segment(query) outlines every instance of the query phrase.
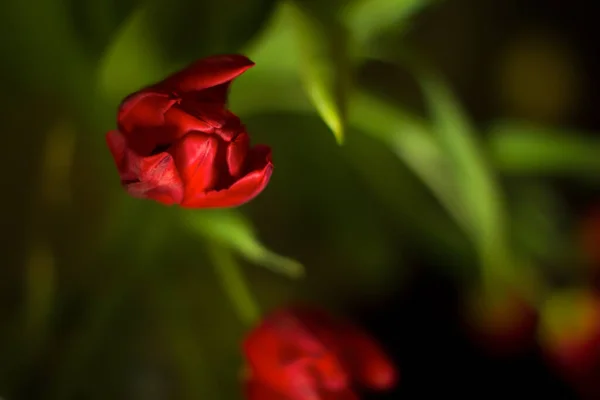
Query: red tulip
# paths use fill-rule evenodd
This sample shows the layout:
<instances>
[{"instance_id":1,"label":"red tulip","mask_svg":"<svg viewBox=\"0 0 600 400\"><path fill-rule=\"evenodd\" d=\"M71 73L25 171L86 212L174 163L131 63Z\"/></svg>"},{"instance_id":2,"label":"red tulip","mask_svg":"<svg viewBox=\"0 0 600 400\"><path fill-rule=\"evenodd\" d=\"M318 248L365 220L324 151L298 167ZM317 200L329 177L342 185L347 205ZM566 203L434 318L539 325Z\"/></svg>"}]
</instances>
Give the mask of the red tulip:
<instances>
[{"instance_id":1,"label":"red tulip","mask_svg":"<svg viewBox=\"0 0 600 400\"><path fill-rule=\"evenodd\" d=\"M359 400L353 389L354 383L373 390L385 390L390 388L397 382L397 372L391 362L376 342L358 328L315 309L303 307L293 307L276 311L265 319L249 334L244 343L244 350L250 370L249 377L246 381L246 399L254 400Z\"/></svg>"},{"instance_id":2,"label":"red tulip","mask_svg":"<svg viewBox=\"0 0 600 400\"><path fill-rule=\"evenodd\" d=\"M118 114L118 129L107 134L106 139L119 173L122 184L129 194L135 197L152 199L166 205L177 204L188 208L233 207L238 206L254 198L266 187L272 172L271 152L270 147L259 145L250 148L250 139L240 119L225 107L231 81L255 64L242 55L224 55L209 57L198 61L158 83L143 89L127 97L120 106Z\"/></svg>"},{"instance_id":3,"label":"red tulip","mask_svg":"<svg viewBox=\"0 0 600 400\"><path fill-rule=\"evenodd\" d=\"M540 342L546 355L551 363L561 372L578 386L587 390L593 389L600 394L600 295L590 290L582 289L558 293L549 299L544 310L540 334Z\"/></svg>"}]
</instances>

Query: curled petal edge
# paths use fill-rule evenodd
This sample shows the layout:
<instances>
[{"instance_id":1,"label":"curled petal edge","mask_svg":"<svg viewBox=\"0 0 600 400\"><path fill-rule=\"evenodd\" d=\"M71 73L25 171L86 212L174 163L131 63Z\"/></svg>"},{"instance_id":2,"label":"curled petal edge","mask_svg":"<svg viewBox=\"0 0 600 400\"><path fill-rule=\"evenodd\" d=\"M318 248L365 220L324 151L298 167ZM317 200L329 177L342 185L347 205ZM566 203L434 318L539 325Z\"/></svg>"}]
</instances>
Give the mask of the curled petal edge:
<instances>
[{"instance_id":1,"label":"curled petal edge","mask_svg":"<svg viewBox=\"0 0 600 400\"><path fill-rule=\"evenodd\" d=\"M271 159L271 151L269 147L265 146L257 145L250 151L249 157L253 157L256 162L257 167L252 170L232 184L229 188L216 191L208 191L185 199L180 205L185 208L214 208L218 207L222 208L237 207L253 199L264 190L270 179L273 169L273 165Z\"/></svg>"}]
</instances>

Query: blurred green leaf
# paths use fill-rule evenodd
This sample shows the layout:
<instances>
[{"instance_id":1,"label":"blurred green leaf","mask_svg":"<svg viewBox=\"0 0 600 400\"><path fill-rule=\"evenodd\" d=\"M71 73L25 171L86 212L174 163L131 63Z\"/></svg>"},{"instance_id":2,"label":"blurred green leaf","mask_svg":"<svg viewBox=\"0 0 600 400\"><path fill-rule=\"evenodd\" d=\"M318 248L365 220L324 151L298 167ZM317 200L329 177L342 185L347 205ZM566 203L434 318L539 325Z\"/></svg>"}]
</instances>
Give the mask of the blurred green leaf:
<instances>
[{"instance_id":1,"label":"blurred green leaf","mask_svg":"<svg viewBox=\"0 0 600 400\"><path fill-rule=\"evenodd\" d=\"M514 186L511 195L510 208L512 237L517 249L524 254L539 261L540 265L545 269L546 274L550 273L554 276L563 279L569 275L578 272L578 268L568 268L566 272L562 266L574 263L570 258L573 251L570 247L572 243L572 232L565 229L568 217L568 212L559 195L549 184L528 180L521 185Z\"/></svg>"},{"instance_id":2,"label":"blurred green leaf","mask_svg":"<svg viewBox=\"0 0 600 400\"><path fill-rule=\"evenodd\" d=\"M454 174L452 181L460 194L461 210L468 223L468 232L479 253L481 262L482 282L485 289L500 293L504 290L506 284L517 287L529 301L536 302L544 289L538 273L528 259L517 259L508 240L508 219L504 196L494 173L488 164L487 153L477 137L475 130L457 99L443 79L422 65L415 69L415 74L422 88L433 119L435 133L450 162L449 168Z\"/></svg>"},{"instance_id":3,"label":"blurred green leaf","mask_svg":"<svg viewBox=\"0 0 600 400\"><path fill-rule=\"evenodd\" d=\"M337 19L325 17L326 13L320 18L315 14L289 1L288 5L293 11L293 21L296 32L296 39L299 45L300 53L300 63L298 67L302 76L306 92L322 118L334 134L339 144L343 143L347 115L346 108L346 103L349 91L352 71L348 54L348 33L345 28Z\"/></svg>"},{"instance_id":4,"label":"blurred green leaf","mask_svg":"<svg viewBox=\"0 0 600 400\"><path fill-rule=\"evenodd\" d=\"M449 168L454 175L453 184L457 187L461 200L461 211L469 221L470 233L477 244L484 247L504 246L505 234L505 216L502 201L503 195L490 168L487 163L485 150L478 141L475 130L462 109L458 100L442 80L433 73L417 72L417 77L421 85L433 119L435 132L441 147L450 160Z\"/></svg>"},{"instance_id":5,"label":"blurred green leaf","mask_svg":"<svg viewBox=\"0 0 600 400\"><path fill-rule=\"evenodd\" d=\"M237 312L240 319L249 326L254 325L261 315L258 306L246 284L246 281L242 275L238 264L232 255L230 250L226 248L219 243L211 242L208 246L211 260L223 287Z\"/></svg>"},{"instance_id":6,"label":"blurred green leaf","mask_svg":"<svg viewBox=\"0 0 600 400\"><path fill-rule=\"evenodd\" d=\"M275 0L257 0L246 2L241 6L234 0L224 0L236 3L229 7L222 3L187 1L174 3L166 0L153 0L145 3L137 8L124 23L112 42L108 47L98 69L98 78L101 91L111 102L117 102L128 94L144 86L164 78L168 74L199 58L213 54L237 52L253 37L267 20L275 4ZM211 14L210 18L199 24L198 17ZM255 93L255 98L260 97Z\"/></svg>"},{"instance_id":7,"label":"blurred green leaf","mask_svg":"<svg viewBox=\"0 0 600 400\"><path fill-rule=\"evenodd\" d=\"M369 51L369 46L372 40L382 33L392 28L397 30L405 27L407 20L427 6L436 0L353 0L345 9L343 15L343 19L353 35L360 52L364 53Z\"/></svg>"},{"instance_id":8,"label":"blurred green leaf","mask_svg":"<svg viewBox=\"0 0 600 400\"><path fill-rule=\"evenodd\" d=\"M229 105L232 111L241 117L245 118L265 112L288 111L294 111L311 112L313 108L303 89L302 83L298 70L300 60L296 45L294 28L293 24L294 10L285 2L280 2L261 34L251 41L242 52L248 56L256 65L237 79L233 85L229 97Z\"/></svg>"},{"instance_id":9,"label":"blurred green leaf","mask_svg":"<svg viewBox=\"0 0 600 400\"><path fill-rule=\"evenodd\" d=\"M344 151L347 161L362 181L357 191L369 193L368 198L374 197L375 204L369 207L379 210L384 220L398 227L407 236L393 235L395 245L381 239L381 243L388 246L388 251L394 249L395 256L403 252L401 246L405 246L415 252L415 248L426 250L436 248L435 254L428 254L445 261L450 254L455 260L470 260L466 262L456 262L459 267L451 272L462 274L472 271L473 248L467 237L438 200L426 184L407 164L402 162L396 154L390 151L387 143L363 132L349 137ZM409 269L397 268L397 262L392 266L380 267L406 271ZM373 218L373 213L367 213L368 218L378 223L381 230L381 222ZM397 286L399 282L397 278L392 278ZM389 280L390 276L382 274L384 278Z\"/></svg>"},{"instance_id":10,"label":"blurred green leaf","mask_svg":"<svg viewBox=\"0 0 600 400\"><path fill-rule=\"evenodd\" d=\"M382 141L420 177L436 196L447 210L463 228L468 226L461 208L460 199L453 181L452 172L445 156L427 124L423 121L397 107L392 106L362 91L353 97L351 105L350 122L352 126Z\"/></svg>"},{"instance_id":11,"label":"blurred green leaf","mask_svg":"<svg viewBox=\"0 0 600 400\"><path fill-rule=\"evenodd\" d=\"M596 137L577 132L562 130L521 121L504 121L493 124L489 130L489 146L491 155L496 167L504 173L519 175L531 175L535 174L554 175L597 175L600 171L600 141Z\"/></svg>"},{"instance_id":12,"label":"blurred green leaf","mask_svg":"<svg viewBox=\"0 0 600 400\"><path fill-rule=\"evenodd\" d=\"M92 59L100 56L106 47L112 40L114 35L118 30L120 26L143 0L89 0L85 1L73 0L65 0L66 8L68 9L70 20L73 24L76 35L85 44L84 49Z\"/></svg>"},{"instance_id":13,"label":"blurred green leaf","mask_svg":"<svg viewBox=\"0 0 600 400\"><path fill-rule=\"evenodd\" d=\"M112 43L107 50L103 58L100 62L97 71L99 88L102 94L113 103L117 103L128 94L154 81L162 79L169 68L166 61L162 56L156 41L157 32L153 30L148 7L139 7L126 21Z\"/></svg>"},{"instance_id":14,"label":"blurred green leaf","mask_svg":"<svg viewBox=\"0 0 600 400\"><path fill-rule=\"evenodd\" d=\"M215 209L184 213L184 223L193 232L206 237L238 253L252 262L293 278L300 277L304 273L302 265L295 260L276 254L264 246L258 238L251 223L240 211L233 209Z\"/></svg>"}]
</instances>

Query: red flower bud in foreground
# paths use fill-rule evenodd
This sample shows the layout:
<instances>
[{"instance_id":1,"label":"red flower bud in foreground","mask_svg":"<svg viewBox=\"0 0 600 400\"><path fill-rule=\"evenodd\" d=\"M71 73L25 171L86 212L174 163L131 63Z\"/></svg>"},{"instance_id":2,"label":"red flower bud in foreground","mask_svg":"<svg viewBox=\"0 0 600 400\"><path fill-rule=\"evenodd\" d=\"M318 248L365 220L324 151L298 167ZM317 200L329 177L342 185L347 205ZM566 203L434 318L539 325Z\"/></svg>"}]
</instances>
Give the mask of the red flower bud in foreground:
<instances>
[{"instance_id":1,"label":"red flower bud in foreground","mask_svg":"<svg viewBox=\"0 0 600 400\"><path fill-rule=\"evenodd\" d=\"M391 362L376 342L360 329L346 322L335 319L319 310L302 307L280 309L269 316L249 334L244 343L244 351L248 362L249 374L246 384L246 398L252 400L359 400L353 389L354 383L373 390L384 390L392 388L397 380L397 372Z\"/></svg>"},{"instance_id":2,"label":"red flower bud in foreground","mask_svg":"<svg viewBox=\"0 0 600 400\"><path fill-rule=\"evenodd\" d=\"M228 90L232 80L254 65L252 61L241 55L224 55L210 57L200 60L160 82L130 95L121 103L118 114L118 130L109 132L106 138L124 187L130 195L140 198L148 198L167 205L176 204L189 208L232 207L238 206L257 196L266 187L272 172L271 151L269 147L261 145L250 147L250 140L243 124L226 106Z\"/></svg>"}]
</instances>

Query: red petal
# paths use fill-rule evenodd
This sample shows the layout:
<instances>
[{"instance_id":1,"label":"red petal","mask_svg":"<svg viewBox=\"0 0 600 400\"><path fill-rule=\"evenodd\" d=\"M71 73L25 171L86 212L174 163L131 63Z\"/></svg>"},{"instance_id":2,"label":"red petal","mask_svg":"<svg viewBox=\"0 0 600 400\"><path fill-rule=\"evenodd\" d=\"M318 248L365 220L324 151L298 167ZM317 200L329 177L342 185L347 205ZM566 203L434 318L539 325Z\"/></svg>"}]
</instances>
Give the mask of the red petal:
<instances>
[{"instance_id":1,"label":"red petal","mask_svg":"<svg viewBox=\"0 0 600 400\"><path fill-rule=\"evenodd\" d=\"M208 103L216 104L223 108L226 104L229 90L232 82L231 80L222 84L202 90L201 92L195 92L198 100Z\"/></svg>"},{"instance_id":2,"label":"red petal","mask_svg":"<svg viewBox=\"0 0 600 400\"><path fill-rule=\"evenodd\" d=\"M109 131L106 135L106 141L112 156L114 160L118 170L120 174L125 172L124 169L124 164L126 153L128 150L126 141L123 135L117 130L112 130L114 131Z\"/></svg>"},{"instance_id":3,"label":"red petal","mask_svg":"<svg viewBox=\"0 0 600 400\"><path fill-rule=\"evenodd\" d=\"M317 375L322 387L328 390L338 391L345 389L349 384L349 380L340 359L338 357L331 349L326 349L328 350L323 356L313 360L314 367L314 371Z\"/></svg>"},{"instance_id":4,"label":"red petal","mask_svg":"<svg viewBox=\"0 0 600 400\"><path fill-rule=\"evenodd\" d=\"M269 315L258 328L253 330L244 343L245 352L252 370L253 375L273 388L288 395L293 400L315 399L320 400L323 390L339 392L345 390L348 385L347 377L335 353L326 347L312 331L308 329L304 322L288 309L281 309Z\"/></svg>"},{"instance_id":5,"label":"red petal","mask_svg":"<svg viewBox=\"0 0 600 400\"><path fill-rule=\"evenodd\" d=\"M128 146L142 156L146 156L151 154L157 146L168 145L175 140L175 133L173 129L166 129L164 125L165 121L165 114L177 100L171 99L166 95L147 91L143 91L130 96L123 101L119 109L118 118L118 126L123 135L127 138Z\"/></svg>"},{"instance_id":6,"label":"red petal","mask_svg":"<svg viewBox=\"0 0 600 400\"><path fill-rule=\"evenodd\" d=\"M244 386L245 398L248 400L291 400L290 398L279 393L271 389L267 386L253 379L249 379Z\"/></svg>"},{"instance_id":7,"label":"red petal","mask_svg":"<svg viewBox=\"0 0 600 400\"><path fill-rule=\"evenodd\" d=\"M206 125L211 130L205 129L201 131L212 132L216 130L216 133L220 134L219 129L215 128L221 128L228 123L233 126L239 126L239 120L236 116L225 109L223 104L210 102L199 100L194 96L184 94L181 99L181 103L176 108L186 113L191 117L200 120L201 123ZM224 137L225 140L230 142L231 138Z\"/></svg>"},{"instance_id":8,"label":"red petal","mask_svg":"<svg viewBox=\"0 0 600 400\"><path fill-rule=\"evenodd\" d=\"M205 193L190 193L190 197L186 198L181 205L187 208L237 207L251 200L263 191L270 179L272 173L273 167L271 160L271 151L269 147L263 146L256 146L249 152L249 158L253 159L250 163L254 165L250 172L232 184L229 188L217 191L209 191Z\"/></svg>"},{"instance_id":9,"label":"red petal","mask_svg":"<svg viewBox=\"0 0 600 400\"><path fill-rule=\"evenodd\" d=\"M190 133L174 144L170 151L173 156L180 175L184 183L185 189L184 202L199 195L203 195L205 191L210 190L215 184L219 177L219 172L215 163L219 142L215 136L198 133Z\"/></svg>"},{"instance_id":10,"label":"red petal","mask_svg":"<svg viewBox=\"0 0 600 400\"><path fill-rule=\"evenodd\" d=\"M166 94L158 93L150 91L141 91L127 97L120 105L117 118L120 130L126 133L136 128L143 127L153 127L162 125L164 122L164 114L177 100L171 98Z\"/></svg>"},{"instance_id":11,"label":"red petal","mask_svg":"<svg viewBox=\"0 0 600 400\"><path fill-rule=\"evenodd\" d=\"M281 354L282 346L285 346L285 338L281 336L277 329L274 329L268 318L262 322L250 332L243 342L243 349L252 375L257 379L273 388L277 387L284 392L289 389L289 380L287 376L288 370L285 368L286 360L282 360Z\"/></svg>"},{"instance_id":12,"label":"red petal","mask_svg":"<svg viewBox=\"0 0 600 400\"><path fill-rule=\"evenodd\" d=\"M174 133L172 142L188 133L194 131L209 133L214 132L214 125L208 122L198 118L177 107L173 107L165 113L165 123L173 127Z\"/></svg>"},{"instance_id":13,"label":"red petal","mask_svg":"<svg viewBox=\"0 0 600 400\"><path fill-rule=\"evenodd\" d=\"M318 339L326 347L332 352L339 353L339 349L342 344L339 340L338 326L340 322L335 319L332 315L325 312L322 309L305 305L297 304L292 306L288 307L289 312L293 313L296 317L300 319L303 323Z\"/></svg>"},{"instance_id":14,"label":"red petal","mask_svg":"<svg viewBox=\"0 0 600 400\"><path fill-rule=\"evenodd\" d=\"M385 353L375 341L365 333L354 327L349 326L340 332L340 340L343 341L343 354L346 364L354 378L360 383L366 387L377 390L384 390L392 388L396 383L398 378L396 369Z\"/></svg>"},{"instance_id":15,"label":"red petal","mask_svg":"<svg viewBox=\"0 0 600 400\"><path fill-rule=\"evenodd\" d=\"M235 178L239 177L245 165L246 157L250 147L250 141L249 136L245 133L240 133L235 139L234 141L230 143L227 149L226 159L230 175Z\"/></svg>"},{"instance_id":16,"label":"red petal","mask_svg":"<svg viewBox=\"0 0 600 400\"><path fill-rule=\"evenodd\" d=\"M246 57L241 55L218 55L205 58L197 61L188 67L178 72L156 85L157 87L167 91L188 92L195 92L214 87L223 84L228 83L254 65L254 63ZM226 97L226 88L219 88L219 93L211 93L211 95L221 97Z\"/></svg>"},{"instance_id":17,"label":"red petal","mask_svg":"<svg viewBox=\"0 0 600 400\"><path fill-rule=\"evenodd\" d=\"M245 382L244 388L245 398L248 400L359 400L359 397L349 389L345 389L341 391L320 391L318 394L313 392L307 395L298 394L292 395L284 395L272 389L271 388L255 379L251 379Z\"/></svg>"},{"instance_id":18,"label":"red petal","mask_svg":"<svg viewBox=\"0 0 600 400\"><path fill-rule=\"evenodd\" d=\"M322 393L321 398L318 400L359 400L359 398L351 389L347 388L343 390L335 392L326 392Z\"/></svg>"},{"instance_id":19,"label":"red petal","mask_svg":"<svg viewBox=\"0 0 600 400\"><path fill-rule=\"evenodd\" d=\"M107 143L117 166L123 185L129 194L138 198L149 198L167 205L181 202L183 195L183 185L177 170L172 156L166 152L147 157L142 157L127 147L125 137L118 131L110 131L106 137Z\"/></svg>"}]
</instances>

